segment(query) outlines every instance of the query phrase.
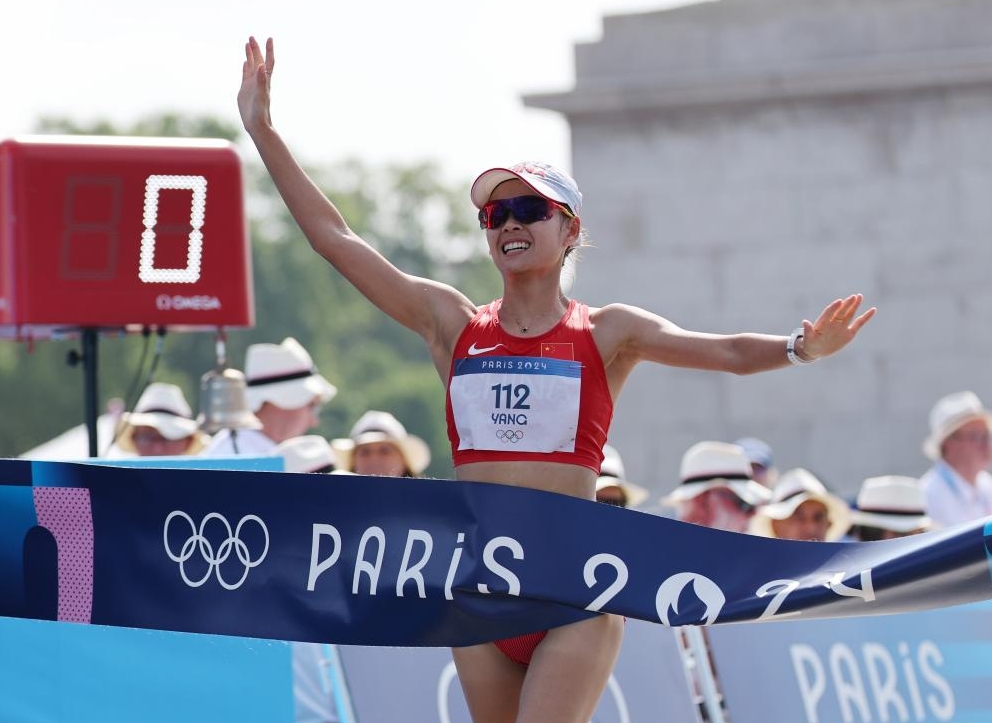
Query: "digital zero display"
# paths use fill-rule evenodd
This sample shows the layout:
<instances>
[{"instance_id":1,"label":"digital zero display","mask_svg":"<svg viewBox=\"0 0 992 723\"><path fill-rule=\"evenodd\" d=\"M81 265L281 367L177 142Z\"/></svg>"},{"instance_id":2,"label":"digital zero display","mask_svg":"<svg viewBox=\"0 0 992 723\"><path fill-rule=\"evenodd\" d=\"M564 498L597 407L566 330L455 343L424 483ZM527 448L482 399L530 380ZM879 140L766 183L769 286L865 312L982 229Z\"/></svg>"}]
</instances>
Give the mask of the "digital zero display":
<instances>
[{"instance_id":1,"label":"digital zero display","mask_svg":"<svg viewBox=\"0 0 992 723\"><path fill-rule=\"evenodd\" d=\"M243 177L240 158L232 143L222 140L71 136L31 136L0 141L0 338L39 338L82 328L123 328L131 332L146 327L178 329L211 329L221 327L250 327L255 323L250 248L243 201Z\"/></svg>"}]
</instances>

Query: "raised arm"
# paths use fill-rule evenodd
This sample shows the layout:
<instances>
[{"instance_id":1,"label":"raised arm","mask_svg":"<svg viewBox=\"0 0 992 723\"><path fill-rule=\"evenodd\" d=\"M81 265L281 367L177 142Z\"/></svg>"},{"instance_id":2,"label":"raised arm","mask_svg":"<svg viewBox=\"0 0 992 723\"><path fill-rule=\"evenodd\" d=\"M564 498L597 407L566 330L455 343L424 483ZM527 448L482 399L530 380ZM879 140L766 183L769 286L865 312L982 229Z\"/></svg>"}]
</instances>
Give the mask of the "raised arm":
<instances>
[{"instance_id":1,"label":"raised arm","mask_svg":"<svg viewBox=\"0 0 992 723\"><path fill-rule=\"evenodd\" d=\"M241 87L238 94L238 104L244 126L285 203L314 250L329 262L377 307L397 321L426 338L437 363L439 354L449 353L455 337L475 308L465 296L450 286L402 272L350 229L339 211L305 173L273 126L270 111L270 86L275 60L272 39L267 40L264 54L253 36L246 44Z\"/></svg>"},{"instance_id":2,"label":"raised arm","mask_svg":"<svg viewBox=\"0 0 992 723\"><path fill-rule=\"evenodd\" d=\"M651 361L672 366L748 374L784 367L791 364L786 352L788 336L748 333L723 335L688 331L661 317L636 307L615 304L596 310L593 316L594 333L613 383L621 384L632 367L639 361ZM794 343L795 363L808 363L835 353L851 342L860 330L877 313L874 307L858 314L863 298L860 293L836 300L827 305L815 321L802 320L802 334Z\"/></svg>"}]
</instances>

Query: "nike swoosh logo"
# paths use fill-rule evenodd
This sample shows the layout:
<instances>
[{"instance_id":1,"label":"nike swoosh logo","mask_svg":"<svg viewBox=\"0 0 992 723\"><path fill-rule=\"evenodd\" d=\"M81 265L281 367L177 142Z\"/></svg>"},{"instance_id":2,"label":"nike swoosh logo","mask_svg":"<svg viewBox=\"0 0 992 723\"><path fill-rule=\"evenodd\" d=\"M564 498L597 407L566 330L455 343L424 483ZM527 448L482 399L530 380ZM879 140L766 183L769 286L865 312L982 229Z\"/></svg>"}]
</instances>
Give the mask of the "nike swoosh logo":
<instances>
[{"instance_id":1,"label":"nike swoosh logo","mask_svg":"<svg viewBox=\"0 0 992 723\"><path fill-rule=\"evenodd\" d=\"M482 354L492 351L500 347L504 347L503 343L499 343L493 346L480 348L476 346L474 341L471 346L468 348L467 353L471 356Z\"/></svg>"}]
</instances>

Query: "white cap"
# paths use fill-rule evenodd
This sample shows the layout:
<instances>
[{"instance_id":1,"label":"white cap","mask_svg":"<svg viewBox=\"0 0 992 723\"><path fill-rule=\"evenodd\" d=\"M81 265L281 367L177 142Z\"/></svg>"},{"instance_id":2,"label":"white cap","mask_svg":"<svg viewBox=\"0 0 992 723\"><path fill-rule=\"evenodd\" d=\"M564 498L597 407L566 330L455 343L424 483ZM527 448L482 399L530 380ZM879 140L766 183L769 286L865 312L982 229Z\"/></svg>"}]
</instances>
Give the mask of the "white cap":
<instances>
[{"instance_id":1,"label":"white cap","mask_svg":"<svg viewBox=\"0 0 992 723\"><path fill-rule=\"evenodd\" d=\"M473 204L480 209L488 202L492 193L498 185L508 180L517 179L522 181L541 196L564 204L578 217L582 203L582 195L574 179L563 171L547 163L532 161L519 163L509 168L492 168L485 171L477 177L472 186L470 193Z\"/></svg>"}]
</instances>

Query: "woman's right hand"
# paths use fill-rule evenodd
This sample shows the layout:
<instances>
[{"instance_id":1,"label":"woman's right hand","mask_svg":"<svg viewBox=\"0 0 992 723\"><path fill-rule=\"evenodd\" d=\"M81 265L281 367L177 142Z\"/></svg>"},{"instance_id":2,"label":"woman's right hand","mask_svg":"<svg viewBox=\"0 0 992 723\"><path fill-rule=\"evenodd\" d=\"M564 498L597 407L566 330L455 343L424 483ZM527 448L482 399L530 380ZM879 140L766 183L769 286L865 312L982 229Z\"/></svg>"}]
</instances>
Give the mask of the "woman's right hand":
<instances>
[{"instance_id":1,"label":"woman's right hand","mask_svg":"<svg viewBox=\"0 0 992 723\"><path fill-rule=\"evenodd\" d=\"M271 127L270 106L270 85L274 62L273 40L268 38L264 55L255 37L250 37L245 47L246 59L243 65L242 82L238 95L238 104L243 124L247 132L251 134L257 129Z\"/></svg>"}]
</instances>

